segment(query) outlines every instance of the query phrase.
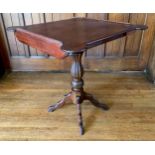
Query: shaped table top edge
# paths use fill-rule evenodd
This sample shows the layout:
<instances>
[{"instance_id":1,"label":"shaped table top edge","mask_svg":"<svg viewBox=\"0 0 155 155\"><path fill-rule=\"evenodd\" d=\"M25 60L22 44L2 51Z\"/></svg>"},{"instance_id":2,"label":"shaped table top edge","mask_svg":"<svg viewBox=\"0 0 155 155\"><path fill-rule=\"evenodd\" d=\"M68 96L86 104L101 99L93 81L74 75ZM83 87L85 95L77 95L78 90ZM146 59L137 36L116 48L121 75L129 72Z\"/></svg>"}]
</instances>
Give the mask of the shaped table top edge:
<instances>
[{"instance_id":1,"label":"shaped table top edge","mask_svg":"<svg viewBox=\"0 0 155 155\"><path fill-rule=\"evenodd\" d=\"M59 48L60 56L58 56L56 55L57 58L63 58L67 56L67 52L66 51L72 52L74 53L78 53L85 50L96 46L113 40L116 39L120 38L127 35L127 33L132 31L139 30L145 30L149 27L145 25L136 25L128 23L118 22L111 21L105 20L96 20L99 21L103 21L113 23L119 24L123 24L131 26L131 27L126 30L123 33L123 31L114 35L109 36L105 38L106 37L99 38L95 40L90 41L85 43L85 47L84 45L83 47L78 49L78 51L75 51L71 49L63 49L63 47L64 43L60 40L55 39L50 37L50 38L43 35L38 34L28 31L23 28L25 26L20 26L8 27L7 30L9 31L13 31L16 35L19 32L21 32L29 34L38 38L41 38L42 41L55 43L58 48ZM73 19L81 19L85 20L86 19L91 20L91 19L81 17L83 18L72 18L69 20ZM27 44L31 46L33 45ZM21 40L20 40L21 42L23 41ZM46 53L48 53L47 50ZM37 25L39 24L34 24ZM38 47L33 47L36 48ZM66 19L68 20L70 19ZM56 22L58 22L57 20Z\"/></svg>"}]
</instances>

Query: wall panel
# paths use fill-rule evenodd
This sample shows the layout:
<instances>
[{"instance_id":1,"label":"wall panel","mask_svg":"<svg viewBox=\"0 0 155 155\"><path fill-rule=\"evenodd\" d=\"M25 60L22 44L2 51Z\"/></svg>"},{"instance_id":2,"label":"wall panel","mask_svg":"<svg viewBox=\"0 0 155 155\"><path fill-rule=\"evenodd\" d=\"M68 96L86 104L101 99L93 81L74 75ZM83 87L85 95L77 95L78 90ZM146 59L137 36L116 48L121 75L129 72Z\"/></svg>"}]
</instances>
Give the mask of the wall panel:
<instances>
[{"instance_id":1,"label":"wall panel","mask_svg":"<svg viewBox=\"0 0 155 155\"><path fill-rule=\"evenodd\" d=\"M120 39L118 39L110 42L106 44L106 57L109 56L115 56L122 57L124 52L126 37ZM121 22L128 22L129 18L129 14L127 14L119 13L117 14L112 13L108 15L108 20L112 21Z\"/></svg>"},{"instance_id":2,"label":"wall panel","mask_svg":"<svg viewBox=\"0 0 155 155\"><path fill-rule=\"evenodd\" d=\"M142 35L142 31L134 31L136 32L132 32L131 35L128 35L126 41L125 49L124 54L126 56L137 56L139 52L140 48L140 46ZM136 24L145 24L146 16L146 14L145 13L141 14L131 13L129 17L129 23Z\"/></svg>"},{"instance_id":3,"label":"wall panel","mask_svg":"<svg viewBox=\"0 0 155 155\"><path fill-rule=\"evenodd\" d=\"M89 58L94 57L99 58L103 58L105 54L105 44L98 46L88 50L86 57ZM100 20L106 20L107 18L107 14L105 13L89 13L87 16L87 18L90 18Z\"/></svg>"}]
</instances>

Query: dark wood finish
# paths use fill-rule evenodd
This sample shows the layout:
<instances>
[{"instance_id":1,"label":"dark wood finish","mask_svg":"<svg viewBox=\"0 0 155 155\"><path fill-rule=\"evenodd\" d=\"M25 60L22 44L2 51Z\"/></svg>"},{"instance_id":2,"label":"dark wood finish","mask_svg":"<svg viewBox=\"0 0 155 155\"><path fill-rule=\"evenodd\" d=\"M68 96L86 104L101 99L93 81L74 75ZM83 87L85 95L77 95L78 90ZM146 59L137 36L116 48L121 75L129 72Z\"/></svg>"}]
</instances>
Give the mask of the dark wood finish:
<instances>
[{"instance_id":1,"label":"dark wood finish","mask_svg":"<svg viewBox=\"0 0 155 155\"><path fill-rule=\"evenodd\" d=\"M77 105L78 119L80 130L80 134L83 135L84 133L84 128L82 114L82 110L81 105L84 100L89 100L91 104L98 108L101 108L103 110L107 110L109 109L108 105L104 104L105 103L100 103L94 96L83 91L84 92L80 91L78 92L72 91L65 95L65 97L61 100L56 103L56 104L49 106L48 111L49 112L53 112L58 109L65 105L67 103L73 103Z\"/></svg>"},{"instance_id":2,"label":"dark wood finish","mask_svg":"<svg viewBox=\"0 0 155 155\"><path fill-rule=\"evenodd\" d=\"M104 57L106 52L105 49L106 44L103 44L98 46L87 50L85 57L88 58L96 58L94 59L99 58L103 58ZM88 18L99 20L108 20L108 14L106 13L88 13L87 15L87 19Z\"/></svg>"},{"instance_id":3,"label":"dark wood finish","mask_svg":"<svg viewBox=\"0 0 155 155\"><path fill-rule=\"evenodd\" d=\"M146 68L151 51L150 48L152 45L152 35L154 34L155 30L154 24L155 14L145 13L124 13L89 13L72 14L56 13L51 13L47 14L41 13L2 13L3 21L4 31L6 35L4 36L9 40L6 43L10 48L9 54L12 67L12 70L15 71L19 70L22 71L27 71L31 70L36 71L38 70L43 71L47 71L58 70L63 67L60 66L63 62L66 66L70 66L71 62L66 60L65 58L62 62L55 66L56 59L54 58L51 59L48 54L41 53L40 51L26 45L25 45L17 40L13 32L6 31L6 27L30 25L49 22L62 20L67 19L74 17L83 17L95 19L100 20L108 20L116 22L128 22L132 24L145 24L148 26L148 30L144 31L136 31L131 33L131 34L124 37L98 46L90 49L83 57L83 61L86 65L88 60L94 65L87 65L89 71L90 70L108 71L110 69L111 71L134 70L142 71ZM65 67L65 70L69 70L70 68ZM95 65L98 64L98 59L101 65ZM107 58L111 58L107 62ZM93 61L89 60L93 58ZM45 60L46 62L45 66L44 64ZM49 61L45 59L50 59ZM86 66L84 65L84 66L86 70ZM27 60L27 63L24 61ZM135 61L133 60L138 59Z\"/></svg>"},{"instance_id":4,"label":"dark wood finish","mask_svg":"<svg viewBox=\"0 0 155 155\"><path fill-rule=\"evenodd\" d=\"M145 31L134 31L126 36L124 37L105 44L106 47L104 51L104 56L97 54L96 53L97 57L93 56L94 57L84 59L85 64L85 68L90 70L107 71L137 71L144 71L147 65L149 56L151 52L150 47L151 47L152 37L155 31L154 21L155 17L155 14L139 14L131 13L127 14L121 13L117 13L111 14L110 12L107 19L110 20L117 22L128 22L132 24L144 24L148 25L148 29ZM95 51L98 49L96 48L93 50ZM140 36L140 41L139 39Z\"/></svg>"},{"instance_id":5,"label":"dark wood finish","mask_svg":"<svg viewBox=\"0 0 155 155\"><path fill-rule=\"evenodd\" d=\"M116 57L123 57L125 45L126 39L126 37L122 37L124 38L120 38L111 42L109 42L107 43L105 49L106 47L106 52L105 56L107 57L111 56ZM127 23L129 20L129 14L127 13L120 13L114 14L116 13L111 13L110 15L109 13L108 20L118 22L123 22Z\"/></svg>"},{"instance_id":6,"label":"dark wood finish","mask_svg":"<svg viewBox=\"0 0 155 155\"><path fill-rule=\"evenodd\" d=\"M2 77L5 72L4 66L3 66L2 62L2 58L0 56L0 77Z\"/></svg>"},{"instance_id":7,"label":"dark wood finish","mask_svg":"<svg viewBox=\"0 0 155 155\"><path fill-rule=\"evenodd\" d=\"M2 76L5 72L9 72L11 68L10 67L10 62L7 50L5 45L4 38L2 31L1 24L0 27L0 76Z\"/></svg>"},{"instance_id":8,"label":"dark wood finish","mask_svg":"<svg viewBox=\"0 0 155 155\"><path fill-rule=\"evenodd\" d=\"M76 52L80 52L86 49L88 49L112 40L125 36L128 32L136 30L142 30L147 29L147 26L141 25L133 25L126 23L119 23L107 21L83 18L72 18L72 19L53 22L33 25L29 26L20 27L16 27L10 28L15 30L17 32L14 34L18 34L18 31L23 32L21 31L25 32L24 34L19 33L18 38L20 34L22 35L21 41L25 42L25 39L23 35L27 33L32 36L36 34L42 38L46 39L51 38L63 43L62 49L71 51Z\"/></svg>"},{"instance_id":9,"label":"dark wood finish","mask_svg":"<svg viewBox=\"0 0 155 155\"><path fill-rule=\"evenodd\" d=\"M72 92L68 93L62 100L58 101L58 103L54 105L51 105L48 109L49 112L52 112L61 107L68 101L76 104L77 106L78 115L78 119L80 130L80 134L82 135L84 134L84 130L82 114L81 105L84 100L88 100L95 106L104 110L108 110L108 106L104 104L102 104L95 99L92 95L87 93L83 91L84 82L82 78L84 73L83 67L81 63L81 60L83 52L81 53L73 54L72 56L73 58L73 62L71 67L72 83Z\"/></svg>"},{"instance_id":10,"label":"dark wood finish","mask_svg":"<svg viewBox=\"0 0 155 155\"><path fill-rule=\"evenodd\" d=\"M73 62L71 68L72 84L71 82L72 88L72 92L68 93L66 97L61 100L56 104L49 107L47 111L52 112L64 105L67 100L71 101L77 105L79 125L81 135L85 134L84 133L83 119L82 116L81 105L84 100L88 100L95 106L103 109L108 111L108 107L106 104L102 104L96 100L93 96L85 92L83 88L84 82L82 78L84 73L83 67L81 61L83 53L88 49L116 39L127 35L128 32L136 30L142 30L147 29L147 26L141 25L135 25L105 21L97 20L82 18L75 18L66 20L44 24L32 25L33 26L18 27L8 28L15 31L15 34L18 40L31 46L35 48L51 55L57 58L63 58L69 56L73 58Z\"/></svg>"},{"instance_id":11,"label":"dark wood finish","mask_svg":"<svg viewBox=\"0 0 155 155\"><path fill-rule=\"evenodd\" d=\"M147 77L151 82L155 84L155 38L152 45L152 51L148 65L146 71L146 75Z\"/></svg>"}]
</instances>

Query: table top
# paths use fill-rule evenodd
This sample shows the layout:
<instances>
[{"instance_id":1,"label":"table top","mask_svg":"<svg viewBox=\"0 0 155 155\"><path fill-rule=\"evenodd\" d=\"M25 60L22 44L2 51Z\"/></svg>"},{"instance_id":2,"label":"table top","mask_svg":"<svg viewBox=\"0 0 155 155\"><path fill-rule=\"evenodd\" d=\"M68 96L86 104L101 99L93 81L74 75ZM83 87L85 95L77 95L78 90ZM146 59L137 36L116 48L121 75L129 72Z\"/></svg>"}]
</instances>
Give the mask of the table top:
<instances>
[{"instance_id":1,"label":"table top","mask_svg":"<svg viewBox=\"0 0 155 155\"><path fill-rule=\"evenodd\" d=\"M135 25L127 23L120 23L102 20L98 20L85 18L74 18L70 19L52 22L33 25L28 26L16 27L11 28L18 32L19 31L24 32L31 36L36 35L42 38L42 42L43 41L48 39L50 42L50 39L56 41L54 42L60 43L62 47L60 47L64 50L75 52L79 52L104 43L125 36L128 32L136 30L142 30L147 29L147 26L143 25Z\"/></svg>"}]
</instances>

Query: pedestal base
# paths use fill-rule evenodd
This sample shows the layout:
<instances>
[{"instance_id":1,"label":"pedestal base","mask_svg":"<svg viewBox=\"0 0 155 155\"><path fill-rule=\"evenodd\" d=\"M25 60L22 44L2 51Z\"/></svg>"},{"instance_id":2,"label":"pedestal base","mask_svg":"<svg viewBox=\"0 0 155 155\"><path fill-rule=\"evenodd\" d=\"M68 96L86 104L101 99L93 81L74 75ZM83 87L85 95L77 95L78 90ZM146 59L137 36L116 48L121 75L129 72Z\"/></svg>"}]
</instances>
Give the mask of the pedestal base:
<instances>
[{"instance_id":1,"label":"pedestal base","mask_svg":"<svg viewBox=\"0 0 155 155\"><path fill-rule=\"evenodd\" d=\"M80 132L82 136L84 133L83 119L82 118L81 104L84 100L88 100L95 106L104 110L108 110L109 109L107 105L106 104L102 104L90 94L86 93L83 88L84 84L84 82L82 78L84 73L83 67L81 61L82 55L84 51L79 52L81 53L77 53L71 52L70 55L71 57L72 55L73 61L71 68L71 72L72 80L71 85L72 91L69 93L65 95L65 97L56 104L55 105L51 105L48 109L49 112L52 112L61 107L67 102L72 102L76 104L77 105L78 115L78 119L80 128Z\"/></svg>"},{"instance_id":2,"label":"pedestal base","mask_svg":"<svg viewBox=\"0 0 155 155\"><path fill-rule=\"evenodd\" d=\"M61 108L65 103L70 102L75 103L77 106L78 114L78 118L80 130L80 134L83 135L84 133L84 129L82 115L81 107L81 103L85 100L89 100L94 106L102 109L103 110L107 110L110 108L105 104L101 103L96 99L93 97L94 96L85 92L76 92L72 91L65 95L65 97L61 100L56 103L56 104L49 106L48 111L49 112L53 112L57 109Z\"/></svg>"}]
</instances>

